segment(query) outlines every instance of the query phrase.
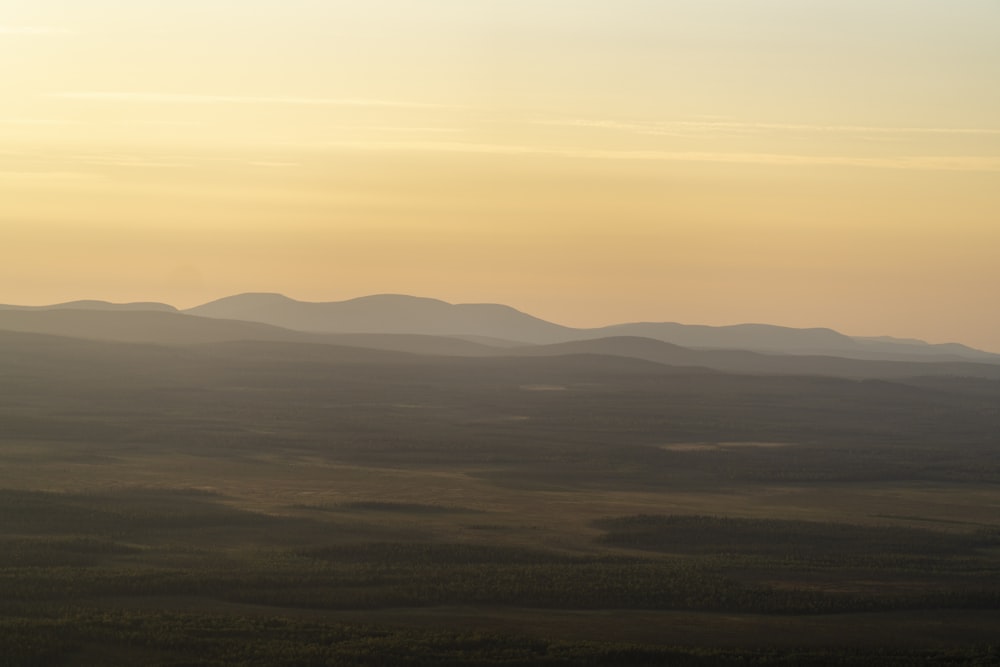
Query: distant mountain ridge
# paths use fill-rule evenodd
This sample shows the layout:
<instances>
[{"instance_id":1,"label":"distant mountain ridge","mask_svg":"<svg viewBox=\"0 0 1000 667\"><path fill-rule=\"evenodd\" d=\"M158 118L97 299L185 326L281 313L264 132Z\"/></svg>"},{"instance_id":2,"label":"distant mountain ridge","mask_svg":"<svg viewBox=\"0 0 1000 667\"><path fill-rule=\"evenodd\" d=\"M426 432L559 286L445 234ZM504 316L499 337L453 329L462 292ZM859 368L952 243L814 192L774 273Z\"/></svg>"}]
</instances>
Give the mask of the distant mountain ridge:
<instances>
[{"instance_id":1,"label":"distant mountain ridge","mask_svg":"<svg viewBox=\"0 0 1000 667\"><path fill-rule=\"evenodd\" d=\"M88 310L111 311L146 311L179 312L177 308L168 304L156 302L115 303L99 300L77 300L57 304L42 306L32 306L0 305L0 310L17 310L32 311L55 310Z\"/></svg>"},{"instance_id":2,"label":"distant mountain ridge","mask_svg":"<svg viewBox=\"0 0 1000 667\"><path fill-rule=\"evenodd\" d=\"M522 347L508 352L521 356L543 356L577 354L603 355L634 358L676 367L709 369L718 372L757 375L803 375L863 379L890 379L926 375L976 376L1000 380L1000 363L989 364L970 360L937 360L933 362L895 359L859 359L829 355L780 354L728 349L694 349L645 337L617 336L610 337Z\"/></svg>"},{"instance_id":3,"label":"distant mountain ridge","mask_svg":"<svg viewBox=\"0 0 1000 667\"><path fill-rule=\"evenodd\" d=\"M744 350L769 353L846 356L861 359L878 359L1000 362L1000 356L958 344L931 344L912 339L872 338L854 338L827 328L802 329L764 324L743 324L719 327L662 322L629 323L586 329L554 324L504 305L492 304L451 304L440 300L402 295L374 295L337 302L302 302L277 294L248 293L223 298L182 312L205 317L254 321L302 331L330 333L384 333L493 338L538 345L621 336L642 337L691 348Z\"/></svg>"},{"instance_id":4,"label":"distant mountain ridge","mask_svg":"<svg viewBox=\"0 0 1000 667\"><path fill-rule=\"evenodd\" d=\"M670 322L635 322L587 329L568 327L543 320L508 306L496 304L453 304L436 299L395 294L381 294L334 302L302 302L277 293L249 293L230 296L182 311L166 304L151 302L117 304L94 300L76 301L48 306L0 306L0 330L26 331L110 340L187 344L231 340L249 340L326 343L428 354L480 356L545 354L540 350L526 351L529 346L550 346L548 354L557 354L560 345L610 339L618 342L581 346L568 345L564 352L614 354L681 364L720 368L720 357L704 358L692 353L703 351L764 354L771 359L729 356L724 363L754 372L762 368L831 369L830 363L776 362L779 356L835 357L861 360L931 362L980 362L1000 364L1000 356L955 343L934 345L919 340L884 337L851 337L827 328L795 328L764 324L743 324L728 326L688 325ZM641 339L679 347L668 355L666 347L649 348Z\"/></svg>"},{"instance_id":5,"label":"distant mountain ridge","mask_svg":"<svg viewBox=\"0 0 1000 667\"><path fill-rule=\"evenodd\" d=\"M203 317L256 321L286 328L317 333L374 333L461 336L482 336L524 343L547 343L573 339L575 330L545 321L504 305L492 304L452 304L436 299L390 294L368 296L337 302L300 302L279 294L252 293L231 296L189 309L183 312Z\"/></svg>"}]
</instances>

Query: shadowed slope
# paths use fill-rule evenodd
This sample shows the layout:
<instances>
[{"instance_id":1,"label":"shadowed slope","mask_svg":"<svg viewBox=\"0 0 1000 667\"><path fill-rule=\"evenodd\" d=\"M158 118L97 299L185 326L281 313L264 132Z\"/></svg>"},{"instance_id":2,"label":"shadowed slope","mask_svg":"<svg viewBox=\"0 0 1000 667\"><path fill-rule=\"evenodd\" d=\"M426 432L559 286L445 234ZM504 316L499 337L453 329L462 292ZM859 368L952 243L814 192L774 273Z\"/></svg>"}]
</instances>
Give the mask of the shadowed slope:
<instances>
[{"instance_id":1,"label":"shadowed slope","mask_svg":"<svg viewBox=\"0 0 1000 667\"><path fill-rule=\"evenodd\" d=\"M360 335L314 334L286 329L260 323L199 317L175 312L59 308L55 309L0 310L0 330L54 335L108 341L163 344L168 345L210 343L234 341L261 341L299 343L322 343L341 346L437 355L486 356L496 353L495 348L479 343L453 338L419 335L401 335L379 334Z\"/></svg>"},{"instance_id":2,"label":"shadowed slope","mask_svg":"<svg viewBox=\"0 0 1000 667\"><path fill-rule=\"evenodd\" d=\"M141 311L120 311L58 309L29 311L9 310L0 311L0 329L113 341L171 344L201 343L238 340L310 341L310 335L258 323L228 321L194 317L173 312Z\"/></svg>"},{"instance_id":3,"label":"shadowed slope","mask_svg":"<svg viewBox=\"0 0 1000 667\"><path fill-rule=\"evenodd\" d=\"M706 368L727 373L782 375L808 375L863 379L884 379L926 376L958 376L1000 379L1000 365L968 362L864 360L831 356L766 354L741 350L691 349L649 338L629 336L617 336L605 338L518 348L512 352L522 356L541 356L571 354L602 354L636 358L673 366Z\"/></svg>"}]
</instances>

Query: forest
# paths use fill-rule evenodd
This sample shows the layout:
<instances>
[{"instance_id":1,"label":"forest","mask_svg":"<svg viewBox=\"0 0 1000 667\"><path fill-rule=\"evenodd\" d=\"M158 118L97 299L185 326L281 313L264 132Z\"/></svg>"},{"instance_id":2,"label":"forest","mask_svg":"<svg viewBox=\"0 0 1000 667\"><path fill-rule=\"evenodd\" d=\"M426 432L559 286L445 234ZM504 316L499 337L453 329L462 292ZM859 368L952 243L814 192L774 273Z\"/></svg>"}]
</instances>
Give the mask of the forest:
<instances>
[{"instance_id":1,"label":"forest","mask_svg":"<svg viewBox=\"0 0 1000 667\"><path fill-rule=\"evenodd\" d=\"M331 354L327 346L260 344L157 346L24 336L7 340L0 359L0 660L5 665L495 665L846 665L998 664L1000 615L1000 381L956 376L860 380L811 376L735 375L593 355L568 355L535 359Z\"/></svg>"}]
</instances>

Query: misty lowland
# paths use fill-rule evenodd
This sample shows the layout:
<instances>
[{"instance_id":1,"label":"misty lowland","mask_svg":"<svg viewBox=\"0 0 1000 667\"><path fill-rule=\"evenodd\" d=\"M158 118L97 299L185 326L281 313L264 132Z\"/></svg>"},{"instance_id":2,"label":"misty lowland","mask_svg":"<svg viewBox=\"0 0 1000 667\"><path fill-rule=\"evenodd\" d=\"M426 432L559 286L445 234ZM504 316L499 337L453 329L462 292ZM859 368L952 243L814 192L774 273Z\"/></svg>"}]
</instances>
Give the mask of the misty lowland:
<instances>
[{"instance_id":1,"label":"misty lowland","mask_svg":"<svg viewBox=\"0 0 1000 667\"><path fill-rule=\"evenodd\" d=\"M304 303L276 294L241 294L183 311L164 304L81 301L45 307L0 306L0 665L943 665L1000 663L1000 356L968 347L755 324L722 327L640 322L585 330L563 327L497 304L455 305L432 299L386 294L332 303Z\"/></svg>"}]
</instances>

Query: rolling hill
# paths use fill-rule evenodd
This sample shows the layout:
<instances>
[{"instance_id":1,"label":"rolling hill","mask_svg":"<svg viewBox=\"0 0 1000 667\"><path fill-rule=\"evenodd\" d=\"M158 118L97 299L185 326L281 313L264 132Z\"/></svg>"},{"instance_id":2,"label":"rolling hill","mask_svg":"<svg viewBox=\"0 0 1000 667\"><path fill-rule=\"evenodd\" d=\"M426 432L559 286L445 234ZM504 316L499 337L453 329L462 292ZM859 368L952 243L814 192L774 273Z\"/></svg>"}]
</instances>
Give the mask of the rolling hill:
<instances>
[{"instance_id":1,"label":"rolling hill","mask_svg":"<svg viewBox=\"0 0 1000 667\"><path fill-rule=\"evenodd\" d=\"M78 301L42 307L0 306L0 330L27 332L109 341L182 345L244 341L322 344L439 356L496 357L535 357L577 354L625 357L674 366L705 368L730 373L816 375L857 378L962 375L993 378L1000 374L1000 357L958 344L934 345L911 339L851 337L826 328L798 329L757 323L717 327L662 322L630 323L587 329L573 328L551 323L500 304L450 304L440 300L398 295L376 295L338 302L313 303L297 301L278 294L240 294L181 311L163 303L113 304L101 301Z\"/></svg>"},{"instance_id":2,"label":"rolling hill","mask_svg":"<svg viewBox=\"0 0 1000 667\"><path fill-rule=\"evenodd\" d=\"M800 329L763 324L744 324L718 327L661 322L629 323L586 329L567 327L545 321L504 305L490 304L450 304L439 300L400 295L377 295L337 302L314 303L297 301L278 294L240 294L189 309L185 313L206 317L254 321L301 331L333 333L381 333L481 337L532 344L548 344L590 339L626 336L647 338L692 348L744 350L777 354L826 355L878 360L977 361L1000 363L1000 356L956 344L934 345L910 339L878 338L854 338L827 328Z\"/></svg>"}]
</instances>

